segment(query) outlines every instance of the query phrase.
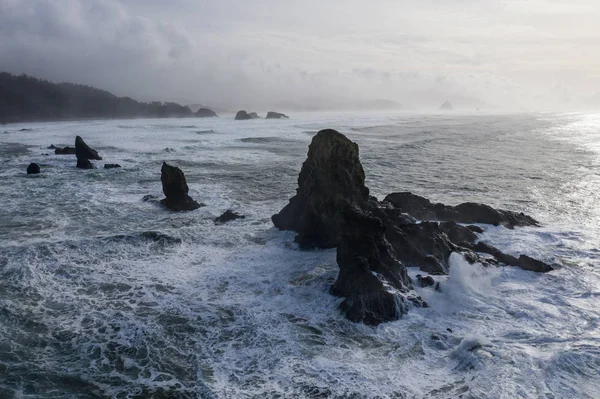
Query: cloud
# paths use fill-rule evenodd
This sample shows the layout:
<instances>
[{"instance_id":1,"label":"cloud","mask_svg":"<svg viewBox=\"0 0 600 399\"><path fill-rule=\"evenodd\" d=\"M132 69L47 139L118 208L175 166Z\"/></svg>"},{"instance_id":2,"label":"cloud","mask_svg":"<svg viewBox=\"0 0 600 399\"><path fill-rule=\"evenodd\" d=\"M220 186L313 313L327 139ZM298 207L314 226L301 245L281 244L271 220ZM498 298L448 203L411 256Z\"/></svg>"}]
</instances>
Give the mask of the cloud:
<instances>
[{"instance_id":1,"label":"cloud","mask_svg":"<svg viewBox=\"0 0 600 399\"><path fill-rule=\"evenodd\" d=\"M568 105L576 104L579 98L591 98L600 83L600 29L597 23L600 12L594 1L534 0L499 2L488 0L423 0L419 2L403 0L337 0L321 1L263 0L259 3L240 0L221 0L217 2L178 0L167 2L154 0L0 0L0 69L58 80L85 83L144 100L156 99L207 103L229 108L311 103L326 107L347 104L349 97L360 100L386 98L408 105L437 107L444 99L473 103L472 98L484 103L513 107L525 105L556 106L566 102L565 90L569 92ZM559 81L561 90L552 90Z\"/></svg>"}]
</instances>

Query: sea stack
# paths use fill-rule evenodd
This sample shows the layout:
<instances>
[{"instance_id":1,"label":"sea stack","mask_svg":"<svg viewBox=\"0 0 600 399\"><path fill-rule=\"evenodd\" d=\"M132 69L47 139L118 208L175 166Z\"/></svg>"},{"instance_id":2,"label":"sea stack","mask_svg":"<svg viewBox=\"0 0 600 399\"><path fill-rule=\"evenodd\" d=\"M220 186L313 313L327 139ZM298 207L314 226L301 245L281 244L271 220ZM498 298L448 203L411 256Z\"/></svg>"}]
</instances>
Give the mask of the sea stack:
<instances>
[{"instance_id":1,"label":"sea stack","mask_svg":"<svg viewBox=\"0 0 600 399\"><path fill-rule=\"evenodd\" d=\"M452 105L449 101L445 101L441 106L440 104L439 110L444 110L446 111L453 110L453 106Z\"/></svg>"},{"instance_id":2,"label":"sea stack","mask_svg":"<svg viewBox=\"0 0 600 399\"><path fill-rule=\"evenodd\" d=\"M412 306L427 306L414 292L405 265L415 266L433 275L447 274L450 266L449 260L452 253L459 252L470 263L479 263L489 266L500 264L520 267L526 270L545 272L553 270L550 265L523 255L519 258L503 253L495 247L479 241L480 226L461 226L456 222L501 224L511 228L524 225L538 225L535 220L526 215L492 208L482 204L465 203L455 207L432 203L427 199L408 193L390 194L383 203L370 196L365 183L365 174L359 159L358 145L339 132L330 129L319 131L310 144L307 159L303 164L298 179L297 193L279 213L271 217L277 229L297 231L296 241L302 249L337 247L337 262L340 270L336 282L331 288L331 293L345 298L339 307L348 319L372 325L398 319ZM426 220L419 223L414 217Z\"/></svg>"},{"instance_id":3,"label":"sea stack","mask_svg":"<svg viewBox=\"0 0 600 399\"><path fill-rule=\"evenodd\" d=\"M235 117L235 120L247 120L252 119L249 115L245 110L242 110L238 111Z\"/></svg>"},{"instance_id":4,"label":"sea stack","mask_svg":"<svg viewBox=\"0 0 600 399\"><path fill-rule=\"evenodd\" d=\"M203 118L210 117L217 117L218 115L213 111L207 108L201 108L195 113L195 117Z\"/></svg>"},{"instance_id":5,"label":"sea stack","mask_svg":"<svg viewBox=\"0 0 600 399\"><path fill-rule=\"evenodd\" d=\"M76 136L75 145L75 154L77 158L77 168L88 169L94 168L90 161L91 160L102 160L97 151L89 147L80 136Z\"/></svg>"},{"instance_id":6,"label":"sea stack","mask_svg":"<svg viewBox=\"0 0 600 399\"><path fill-rule=\"evenodd\" d=\"M266 119L287 119L290 118L286 115L281 113L270 111L267 114Z\"/></svg>"},{"instance_id":7,"label":"sea stack","mask_svg":"<svg viewBox=\"0 0 600 399\"><path fill-rule=\"evenodd\" d=\"M166 197L165 199L161 200L161 203L171 210L176 211L188 211L196 209L204 205L195 201L188 195L189 189L187 185L185 177L182 171L177 167L171 166L164 162L161 169L161 179L163 191Z\"/></svg>"}]
</instances>

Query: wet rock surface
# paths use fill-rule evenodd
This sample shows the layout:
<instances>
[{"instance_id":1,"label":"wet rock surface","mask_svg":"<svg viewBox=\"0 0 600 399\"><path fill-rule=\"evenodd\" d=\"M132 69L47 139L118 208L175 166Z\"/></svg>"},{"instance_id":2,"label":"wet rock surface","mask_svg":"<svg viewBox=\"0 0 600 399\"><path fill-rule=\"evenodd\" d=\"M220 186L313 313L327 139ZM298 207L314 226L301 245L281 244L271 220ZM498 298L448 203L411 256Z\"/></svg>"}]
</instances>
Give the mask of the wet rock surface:
<instances>
[{"instance_id":1,"label":"wet rock surface","mask_svg":"<svg viewBox=\"0 0 600 399\"><path fill-rule=\"evenodd\" d=\"M245 216L235 212L231 210L226 210L223 214L216 218L215 217L214 223L217 225L223 224L233 220L239 219L243 219L246 217Z\"/></svg>"},{"instance_id":2,"label":"wet rock surface","mask_svg":"<svg viewBox=\"0 0 600 399\"><path fill-rule=\"evenodd\" d=\"M40 172L40 166L36 163L31 163L27 168L27 174L39 174Z\"/></svg>"},{"instance_id":3,"label":"wet rock surface","mask_svg":"<svg viewBox=\"0 0 600 399\"><path fill-rule=\"evenodd\" d=\"M204 204L201 204L192 199L188 194L189 189L184 175L180 168L169 165L166 162L162 164L161 173L161 180L164 194L167 197L160 202L172 211L188 211L200 208Z\"/></svg>"},{"instance_id":4,"label":"wet rock surface","mask_svg":"<svg viewBox=\"0 0 600 399\"><path fill-rule=\"evenodd\" d=\"M265 119L287 119L290 118L286 115L285 114L271 111L270 110L267 114Z\"/></svg>"},{"instance_id":5,"label":"wet rock surface","mask_svg":"<svg viewBox=\"0 0 600 399\"><path fill-rule=\"evenodd\" d=\"M468 203L453 207L432 203L425 198L409 193L390 194L382 203L370 195L365 183L365 174L359 159L359 146L335 130L327 129L317 133L310 144L308 154L299 174L297 193L280 212L271 217L277 229L297 231L296 241L302 249L337 247L337 262L340 269L337 279L330 292L345 299L339 307L349 320L373 325L397 319L409 309L410 305L427 306L412 290L412 283L407 274L406 265L418 267L429 274L448 274L450 254L460 252L469 263L478 262L489 267L501 263L536 271L548 271L553 269L543 262L524 256L517 258L503 253L491 245L477 242L483 230L478 226L463 226L456 222L502 224L508 227L538 225L535 220L524 214L494 209L486 205ZM433 285L433 279L429 275L422 284ZM427 220L420 223L416 219Z\"/></svg>"}]
</instances>

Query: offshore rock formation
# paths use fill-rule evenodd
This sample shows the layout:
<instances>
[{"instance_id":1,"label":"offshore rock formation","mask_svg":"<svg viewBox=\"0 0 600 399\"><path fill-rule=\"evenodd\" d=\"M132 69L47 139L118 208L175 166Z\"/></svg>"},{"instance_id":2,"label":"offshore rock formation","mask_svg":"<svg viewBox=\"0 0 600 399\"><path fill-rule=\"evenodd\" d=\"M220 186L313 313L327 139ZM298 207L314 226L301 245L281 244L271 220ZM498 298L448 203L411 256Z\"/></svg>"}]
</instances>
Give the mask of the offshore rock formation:
<instances>
[{"instance_id":1,"label":"offshore rock formation","mask_svg":"<svg viewBox=\"0 0 600 399\"><path fill-rule=\"evenodd\" d=\"M104 169L108 169L121 168L121 165L117 164L105 164L104 167Z\"/></svg>"},{"instance_id":2,"label":"offshore rock formation","mask_svg":"<svg viewBox=\"0 0 600 399\"><path fill-rule=\"evenodd\" d=\"M207 117L217 117L218 115L213 111L207 108L200 108L195 114L196 117L204 118Z\"/></svg>"},{"instance_id":3,"label":"offshore rock formation","mask_svg":"<svg viewBox=\"0 0 600 399\"><path fill-rule=\"evenodd\" d=\"M290 118L286 115L281 113L270 111L267 114L265 119L287 119Z\"/></svg>"},{"instance_id":4,"label":"offshore rock formation","mask_svg":"<svg viewBox=\"0 0 600 399\"><path fill-rule=\"evenodd\" d=\"M187 211L196 209L204 205L195 201L188 195L189 189L187 185L185 177L182 171L177 167L171 166L164 162L161 169L161 180L164 194L167 197L160 202L172 211Z\"/></svg>"},{"instance_id":5,"label":"offshore rock formation","mask_svg":"<svg viewBox=\"0 0 600 399\"><path fill-rule=\"evenodd\" d=\"M76 149L73 147L71 147L67 146L63 148L51 146L52 147L54 147L55 153L57 155L75 155L76 153Z\"/></svg>"},{"instance_id":6,"label":"offshore rock formation","mask_svg":"<svg viewBox=\"0 0 600 399\"><path fill-rule=\"evenodd\" d=\"M453 106L452 105L449 101L445 101L442 105L440 105L439 109L442 110L453 110Z\"/></svg>"},{"instance_id":7,"label":"offshore rock formation","mask_svg":"<svg viewBox=\"0 0 600 399\"><path fill-rule=\"evenodd\" d=\"M331 293L345 298L340 307L348 319L373 325L383 322L397 319L408 310L410 302L418 307L427 305L411 292L413 285L407 274L405 265L416 266L431 274L447 274L449 266L448 261L452 252L460 252L470 263L479 262L485 265L507 264L537 271L550 271L552 267L542 262L523 255L519 258L504 254L490 245L477 242L481 227L459 225L453 219L441 223L430 221L420 223L412 216L435 215L438 208L452 215L458 215L469 223L490 221L511 226L538 224L526 215L503 211L498 211L484 205L455 207L435 206L425 199L411 194L392 194L382 202L371 196L365 184L365 174L359 159L358 145L336 131L328 129L318 132L310 144L307 158L299 174L297 193L280 212L271 218L277 229L297 231L296 241L302 249L337 247L337 261L340 271ZM409 200L397 202L398 198Z\"/></svg>"},{"instance_id":8,"label":"offshore rock formation","mask_svg":"<svg viewBox=\"0 0 600 399\"><path fill-rule=\"evenodd\" d=\"M246 217L245 216L235 212L231 210L228 210L214 220L214 224L218 225L223 224L230 221L238 219L243 219Z\"/></svg>"},{"instance_id":9,"label":"offshore rock formation","mask_svg":"<svg viewBox=\"0 0 600 399\"><path fill-rule=\"evenodd\" d=\"M238 111L235 117L235 120L248 120L253 118L244 110L239 110L241 111Z\"/></svg>"},{"instance_id":10,"label":"offshore rock formation","mask_svg":"<svg viewBox=\"0 0 600 399\"><path fill-rule=\"evenodd\" d=\"M252 119L260 119L260 116L255 112L251 112L247 114L249 115L248 116Z\"/></svg>"},{"instance_id":11,"label":"offshore rock formation","mask_svg":"<svg viewBox=\"0 0 600 399\"><path fill-rule=\"evenodd\" d=\"M77 168L86 169L93 169L93 164L91 164L90 160L102 160L102 157L99 156L97 151L89 147L80 136L76 136L75 145L75 152L77 159Z\"/></svg>"},{"instance_id":12,"label":"offshore rock formation","mask_svg":"<svg viewBox=\"0 0 600 399\"><path fill-rule=\"evenodd\" d=\"M331 248L337 246L338 241L339 225L337 220L339 200L343 199L351 203L361 204L369 200L369 189L364 185L365 175L359 159L359 150L357 145L335 130L328 129L318 132L310 144L307 159L303 164L298 179L298 187L296 196L292 197L288 205L272 218L273 223L281 230L292 230L298 232L296 239L301 248Z\"/></svg>"},{"instance_id":13,"label":"offshore rock formation","mask_svg":"<svg viewBox=\"0 0 600 399\"><path fill-rule=\"evenodd\" d=\"M452 221L460 223L479 223L495 225L502 225L511 229L517 226L539 226L539 223L534 219L522 213L518 213L504 210L497 210L484 204L466 202L456 206L449 206L439 203L432 203L426 198L407 192L389 194L384 200L391 203L395 207L408 214L420 220Z\"/></svg>"},{"instance_id":14,"label":"offshore rock formation","mask_svg":"<svg viewBox=\"0 0 600 399\"><path fill-rule=\"evenodd\" d=\"M27 168L27 174L39 174L40 172L40 166L36 163L31 163Z\"/></svg>"}]
</instances>

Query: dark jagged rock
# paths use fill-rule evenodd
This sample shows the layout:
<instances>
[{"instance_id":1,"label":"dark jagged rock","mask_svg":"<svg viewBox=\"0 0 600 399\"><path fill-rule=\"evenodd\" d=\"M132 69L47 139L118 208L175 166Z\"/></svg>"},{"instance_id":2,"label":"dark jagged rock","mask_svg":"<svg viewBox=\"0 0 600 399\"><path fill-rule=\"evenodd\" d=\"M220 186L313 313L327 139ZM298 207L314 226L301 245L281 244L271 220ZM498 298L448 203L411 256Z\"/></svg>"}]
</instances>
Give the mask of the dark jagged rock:
<instances>
[{"instance_id":1,"label":"dark jagged rock","mask_svg":"<svg viewBox=\"0 0 600 399\"><path fill-rule=\"evenodd\" d=\"M76 153L76 149L73 147L69 147L67 146L63 148L57 147L55 147L55 154L58 155L75 155Z\"/></svg>"},{"instance_id":2,"label":"dark jagged rock","mask_svg":"<svg viewBox=\"0 0 600 399\"><path fill-rule=\"evenodd\" d=\"M385 238L385 224L372 213L347 202L340 202L340 221L341 219L339 244L337 250L337 262L340 269L338 277L331 291L335 295L345 297L344 301L340 304L340 308L349 320L370 325L376 325L383 322L396 320L408 311L408 300L419 306L427 306L418 298L407 293L412 289L411 281L403 264L396 259L392 248Z\"/></svg>"},{"instance_id":3,"label":"dark jagged rock","mask_svg":"<svg viewBox=\"0 0 600 399\"><path fill-rule=\"evenodd\" d=\"M97 151L89 147L80 136L76 136L75 145L76 155L77 159L86 160L102 160Z\"/></svg>"},{"instance_id":4,"label":"dark jagged rock","mask_svg":"<svg viewBox=\"0 0 600 399\"><path fill-rule=\"evenodd\" d=\"M214 220L214 223L218 225L223 224L230 221L238 219L243 219L246 217L245 216L232 211L233 210L228 210Z\"/></svg>"},{"instance_id":5,"label":"dark jagged rock","mask_svg":"<svg viewBox=\"0 0 600 399\"><path fill-rule=\"evenodd\" d=\"M204 118L207 117L217 117L218 115L213 111L207 108L200 108L195 114L196 117Z\"/></svg>"},{"instance_id":6,"label":"dark jagged rock","mask_svg":"<svg viewBox=\"0 0 600 399\"><path fill-rule=\"evenodd\" d=\"M307 159L303 164L298 179L298 186L297 193L281 211L272 217L273 225L282 230L292 230L298 233L296 240L302 248L318 247L323 248L331 248L336 246L338 242L338 223L336 219L340 198L352 203L365 203L369 197L369 191L364 183L365 175L359 159L358 145L354 143L335 130L328 129L318 132L310 144Z\"/></svg>"},{"instance_id":7,"label":"dark jagged rock","mask_svg":"<svg viewBox=\"0 0 600 399\"><path fill-rule=\"evenodd\" d=\"M120 168L122 167L118 164L105 164L104 167L104 169L111 169L116 168Z\"/></svg>"},{"instance_id":8,"label":"dark jagged rock","mask_svg":"<svg viewBox=\"0 0 600 399\"><path fill-rule=\"evenodd\" d=\"M265 119L287 119L290 118L286 115L285 114L271 111L270 110L267 114Z\"/></svg>"},{"instance_id":9,"label":"dark jagged rock","mask_svg":"<svg viewBox=\"0 0 600 399\"><path fill-rule=\"evenodd\" d=\"M477 243L480 227L459 225L454 219L468 219L468 224L490 219L488 213L497 218L496 223L515 225L534 220L523 215L487 208L471 210L470 205L450 208L440 204L431 204L427 199L407 193L391 194L383 203L370 196L365 183L365 175L359 159L359 147L337 131L328 129L317 133L310 144L307 158L299 174L296 194L280 212L271 218L278 229L296 231L296 240L301 248L329 248L337 246L337 261L340 271L331 293L345 298L339 307L350 320L373 324L394 320L407 311L410 302L418 306L427 306L421 299L410 294L412 283L407 274L405 264L419 267L430 274L444 274L448 272L450 255L454 252L462 253L469 263L480 262L485 265L495 265L499 262L510 264L517 263L531 269L544 270L543 265L529 258L514 258L489 245ZM427 221L419 223L413 218L439 220L438 213L444 216L451 215L442 223Z\"/></svg>"},{"instance_id":10,"label":"dark jagged rock","mask_svg":"<svg viewBox=\"0 0 600 399\"><path fill-rule=\"evenodd\" d=\"M536 272L549 272L555 269L551 266L543 262L525 255L521 255L518 260L518 267L525 270Z\"/></svg>"},{"instance_id":11,"label":"dark jagged rock","mask_svg":"<svg viewBox=\"0 0 600 399\"><path fill-rule=\"evenodd\" d=\"M450 206L439 203L432 203L426 198L407 192L391 193L383 200L391 203L396 207L420 220L452 221L460 223L479 223L495 225L503 225L508 228L513 228L516 226L540 226L536 220L526 214L503 210L497 210L485 204L471 203L465 203L455 206Z\"/></svg>"},{"instance_id":12,"label":"dark jagged rock","mask_svg":"<svg viewBox=\"0 0 600 399\"><path fill-rule=\"evenodd\" d=\"M453 106L452 105L449 101L445 101L442 105L440 105L439 109L442 110L453 110Z\"/></svg>"},{"instance_id":13,"label":"dark jagged rock","mask_svg":"<svg viewBox=\"0 0 600 399\"><path fill-rule=\"evenodd\" d=\"M94 167L92 163L89 160L85 159L77 159L77 168L84 169L94 169Z\"/></svg>"},{"instance_id":14,"label":"dark jagged rock","mask_svg":"<svg viewBox=\"0 0 600 399\"><path fill-rule=\"evenodd\" d=\"M164 194L167 197L160 202L169 209L175 211L187 211L196 209L204 205L195 201L188 195L189 189L187 185L185 177L182 171L178 167L170 166L166 162L162 164L161 173L161 180Z\"/></svg>"},{"instance_id":15,"label":"dark jagged rock","mask_svg":"<svg viewBox=\"0 0 600 399\"><path fill-rule=\"evenodd\" d=\"M255 112L251 112L247 114L249 115L248 116L252 119L260 119L260 116Z\"/></svg>"},{"instance_id":16,"label":"dark jagged rock","mask_svg":"<svg viewBox=\"0 0 600 399\"><path fill-rule=\"evenodd\" d=\"M27 168L27 174L39 174L40 172L40 166L36 163L31 163Z\"/></svg>"},{"instance_id":17,"label":"dark jagged rock","mask_svg":"<svg viewBox=\"0 0 600 399\"><path fill-rule=\"evenodd\" d=\"M57 149L57 147L52 144L51 145L46 148L48 149Z\"/></svg>"},{"instance_id":18,"label":"dark jagged rock","mask_svg":"<svg viewBox=\"0 0 600 399\"><path fill-rule=\"evenodd\" d=\"M427 276L423 277L423 276L419 274L417 275L416 276L417 280L420 286L421 287L425 287L434 286L436 283L432 276Z\"/></svg>"},{"instance_id":19,"label":"dark jagged rock","mask_svg":"<svg viewBox=\"0 0 600 399\"><path fill-rule=\"evenodd\" d=\"M238 111L235 117L235 120L248 120L253 118L244 110L239 110L241 111Z\"/></svg>"}]
</instances>

